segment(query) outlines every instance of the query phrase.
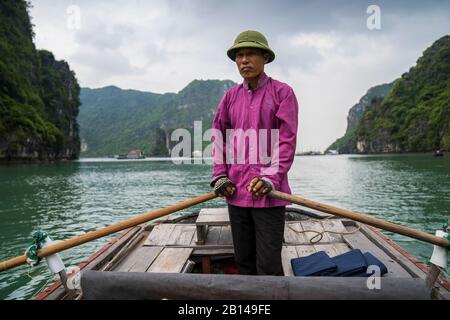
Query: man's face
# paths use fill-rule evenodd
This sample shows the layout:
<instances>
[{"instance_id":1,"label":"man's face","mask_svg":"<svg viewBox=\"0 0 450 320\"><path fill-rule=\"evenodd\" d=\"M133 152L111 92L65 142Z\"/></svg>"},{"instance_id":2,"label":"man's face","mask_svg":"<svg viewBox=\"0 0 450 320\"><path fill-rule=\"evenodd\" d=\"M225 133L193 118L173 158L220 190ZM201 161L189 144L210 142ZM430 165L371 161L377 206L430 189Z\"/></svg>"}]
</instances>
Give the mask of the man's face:
<instances>
[{"instance_id":1,"label":"man's face","mask_svg":"<svg viewBox=\"0 0 450 320\"><path fill-rule=\"evenodd\" d=\"M235 60L239 71L242 77L247 80L254 78L260 75L264 70L264 64L268 61L268 57L264 53L263 51L255 48L242 48L237 50L236 54L236 58Z\"/></svg>"}]
</instances>

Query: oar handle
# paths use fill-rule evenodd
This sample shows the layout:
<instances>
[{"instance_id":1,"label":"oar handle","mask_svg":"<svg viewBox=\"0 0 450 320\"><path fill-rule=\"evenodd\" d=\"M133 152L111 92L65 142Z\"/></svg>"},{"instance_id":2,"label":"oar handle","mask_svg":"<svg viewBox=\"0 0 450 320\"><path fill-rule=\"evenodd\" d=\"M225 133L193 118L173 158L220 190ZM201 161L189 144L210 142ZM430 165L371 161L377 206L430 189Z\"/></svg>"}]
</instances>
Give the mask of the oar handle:
<instances>
[{"instance_id":1,"label":"oar handle","mask_svg":"<svg viewBox=\"0 0 450 320\"><path fill-rule=\"evenodd\" d=\"M286 201L306 207L341 217L346 218L385 230L420 240L429 243L443 247L448 249L450 247L449 240L444 238L438 237L419 230L403 226L387 221L381 220L365 214L354 211L348 210L317 202L281 192L273 190L268 195L271 197Z\"/></svg>"},{"instance_id":2,"label":"oar handle","mask_svg":"<svg viewBox=\"0 0 450 320\"><path fill-rule=\"evenodd\" d=\"M38 256L42 258L50 255L88 242L129 228L178 211L207 201L218 197L212 192L172 205L168 207L152 211L138 216L134 218L117 223L110 226L104 227L70 239L50 245L40 250ZM0 263L0 272L13 268L26 263L27 255L22 255Z\"/></svg>"}]
</instances>

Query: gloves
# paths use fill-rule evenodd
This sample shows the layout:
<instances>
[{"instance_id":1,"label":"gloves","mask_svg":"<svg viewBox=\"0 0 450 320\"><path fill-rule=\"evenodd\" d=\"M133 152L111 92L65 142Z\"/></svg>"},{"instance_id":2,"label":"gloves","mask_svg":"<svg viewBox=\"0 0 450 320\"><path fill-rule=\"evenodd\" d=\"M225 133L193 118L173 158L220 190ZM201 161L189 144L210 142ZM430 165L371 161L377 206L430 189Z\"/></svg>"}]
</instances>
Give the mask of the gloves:
<instances>
[{"instance_id":1,"label":"gloves","mask_svg":"<svg viewBox=\"0 0 450 320\"><path fill-rule=\"evenodd\" d=\"M217 180L214 184L214 191L216 195L223 197L227 197L232 195L236 189L232 181L227 177L222 177Z\"/></svg>"},{"instance_id":2,"label":"gloves","mask_svg":"<svg viewBox=\"0 0 450 320\"><path fill-rule=\"evenodd\" d=\"M256 196L263 195L267 194L268 193L274 189L273 185L269 180L263 179L256 177L254 177L247 188L247 191L254 193L255 193Z\"/></svg>"}]
</instances>

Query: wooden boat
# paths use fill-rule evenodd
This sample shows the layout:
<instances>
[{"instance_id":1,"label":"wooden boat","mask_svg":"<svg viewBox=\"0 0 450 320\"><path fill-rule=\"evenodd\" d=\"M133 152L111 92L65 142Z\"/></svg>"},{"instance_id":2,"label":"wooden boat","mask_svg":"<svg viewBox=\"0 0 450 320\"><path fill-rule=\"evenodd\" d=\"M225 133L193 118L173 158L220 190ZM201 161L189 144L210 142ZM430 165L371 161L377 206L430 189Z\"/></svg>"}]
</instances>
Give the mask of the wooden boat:
<instances>
[{"instance_id":1,"label":"wooden boat","mask_svg":"<svg viewBox=\"0 0 450 320\"><path fill-rule=\"evenodd\" d=\"M273 299L450 299L450 283L441 277L433 284L427 284L428 267L419 261L376 228L301 207L288 207L286 211L285 233L282 254L284 277L239 275L234 264L232 240L227 208L203 209L198 212L182 215L171 215L152 222L125 230L79 266L81 270L81 287L76 290L66 290L60 280L34 298L40 300L83 299ZM359 249L364 252L370 252L387 266L388 273L379 278L378 288L375 278L353 277L294 277L290 260L322 250L332 257L353 249Z\"/></svg>"},{"instance_id":2,"label":"wooden boat","mask_svg":"<svg viewBox=\"0 0 450 320\"><path fill-rule=\"evenodd\" d=\"M444 152L442 151L440 150L442 149L439 149L434 152L434 157L440 157L444 156Z\"/></svg>"}]
</instances>

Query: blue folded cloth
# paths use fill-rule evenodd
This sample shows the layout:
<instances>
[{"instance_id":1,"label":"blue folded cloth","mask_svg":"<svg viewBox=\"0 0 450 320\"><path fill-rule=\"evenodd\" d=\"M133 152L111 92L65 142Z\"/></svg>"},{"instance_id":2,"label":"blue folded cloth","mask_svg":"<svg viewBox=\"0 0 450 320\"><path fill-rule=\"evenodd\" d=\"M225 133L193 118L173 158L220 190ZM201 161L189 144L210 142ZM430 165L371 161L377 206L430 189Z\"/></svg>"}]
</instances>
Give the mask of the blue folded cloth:
<instances>
[{"instance_id":1,"label":"blue folded cloth","mask_svg":"<svg viewBox=\"0 0 450 320\"><path fill-rule=\"evenodd\" d=\"M291 259L292 268L295 276L329 276L352 277L368 277L372 275L372 273L367 273L367 267L373 265L379 266L382 275L388 271L386 266L378 259L369 252L363 254L359 249L355 249L343 254L330 258L323 250L305 257L302 257Z\"/></svg>"},{"instance_id":2,"label":"blue folded cloth","mask_svg":"<svg viewBox=\"0 0 450 320\"><path fill-rule=\"evenodd\" d=\"M369 252L364 253L364 255L367 266L367 267L372 266L378 266L380 269L380 277L388 272L387 267L378 259ZM371 270L369 273L366 271L364 272L359 274L355 274L351 276L362 277L368 277L374 274Z\"/></svg>"},{"instance_id":3,"label":"blue folded cloth","mask_svg":"<svg viewBox=\"0 0 450 320\"><path fill-rule=\"evenodd\" d=\"M361 274L366 272L367 268L367 264L363 254L359 249L355 249L340 255L331 258L333 262L337 265L337 270L329 275L332 276L340 276L342 277L351 276L355 274Z\"/></svg>"},{"instance_id":4,"label":"blue folded cloth","mask_svg":"<svg viewBox=\"0 0 450 320\"><path fill-rule=\"evenodd\" d=\"M308 256L291 259L291 263L294 275L297 276L317 276L326 275L335 272L337 268L336 264L332 260L323 250Z\"/></svg>"}]
</instances>

